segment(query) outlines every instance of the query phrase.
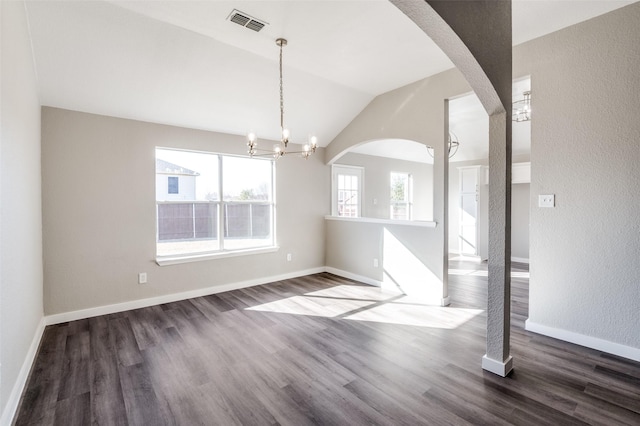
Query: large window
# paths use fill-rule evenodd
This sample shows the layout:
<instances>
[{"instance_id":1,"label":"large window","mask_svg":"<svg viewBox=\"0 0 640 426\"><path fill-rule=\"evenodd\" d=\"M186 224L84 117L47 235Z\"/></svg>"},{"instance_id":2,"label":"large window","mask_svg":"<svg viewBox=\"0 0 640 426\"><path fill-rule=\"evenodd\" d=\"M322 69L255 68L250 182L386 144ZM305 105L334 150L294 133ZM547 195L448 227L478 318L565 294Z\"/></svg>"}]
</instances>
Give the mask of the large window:
<instances>
[{"instance_id":1,"label":"large window","mask_svg":"<svg viewBox=\"0 0 640 426\"><path fill-rule=\"evenodd\" d=\"M390 219L395 220L410 220L412 217L412 178L410 174L404 173L391 172L390 177Z\"/></svg>"},{"instance_id":2,"label":"large window","mask_svg":"<svg viewBox=\"0 0 640 426\"><path fill-rule=\"evenodd\" d=\"M363 169L360 167L337 165L333 165L332 170L332 213L334 216L349 217L360 217L362 214L361 208L362 188L362 181Z\"/></svg>"},{"instance_id":3,"label":"large window","mask_svg":"<svg viewBox=\"0 0 640 426\"><path fill-rule=\"evenodd\" d=\"M274 246L274 228L275 206L273 197L274 169L273 160L255 159L198 152L156 148L157 257L181 256L241 250Z\"/></svg>"}]
</instances>

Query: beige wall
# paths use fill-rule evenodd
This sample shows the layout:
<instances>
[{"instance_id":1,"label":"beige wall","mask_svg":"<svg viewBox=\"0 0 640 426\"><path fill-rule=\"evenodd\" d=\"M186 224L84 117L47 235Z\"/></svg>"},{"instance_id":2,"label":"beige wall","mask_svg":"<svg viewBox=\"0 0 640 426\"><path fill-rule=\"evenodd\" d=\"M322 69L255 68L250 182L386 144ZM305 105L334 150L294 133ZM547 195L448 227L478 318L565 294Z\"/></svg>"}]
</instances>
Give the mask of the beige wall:
<instances>
[{"instance_id":1,"label":"beige wall","mask_svg":"<svg viewBox=\"0 0 640 426\"><path fill-rule=\"evenodd\" d=\"M364 167L363 209L362 216L374 218L389 219L390 213L390 172L396 172L411 173L413 180L413 220L432 220L433 216L433 166L428 164L354 153L348 153L339 159L336 164Z\"/></svg>"},{"instance_id":2,"label":"beige wall","mask_svg":"<svg viewBox=\"0 0 640 426\"><path fill-rule=\"evenodd\" d=\"M42 256L40 146L40 109L35 75L28 36L28 29L23 2L2 2L0 3L1 25L1 84L2 90L0 124L1 131L0 154L0 361L0 424L8 424L18 401L21 386L30 366L29 350L43 318L42 297Z\"/></svg>"},{"instance_id":3,"label":"beige wall","mask_svg":"<svg viewBox=\"0 0 640 426\"><path fill-rule=\"evenodd\" d=\"M322 163L323 150L308 160L285 157L276 163L277 237L280 250L274 253L235 257L160 267L155 262L155 146L238 154L245 154L246 146L244 137L167 126L43 107L42 148L45 284L44 308L47 315L177 293L308 270L324 266L324 215L329 214L329 167ZM148 272L148 285L137 285L138 272ZM286 253L292 253L292 262L286 262Z\"/></svg>"},{"instance_id":4,"label":"beige wall","mask_svg":"<svg viewBox=\"0 0 640 426\"><path fill-rule=\"evenodd\" d=\"M639 289L640 265L640 223L638 219L640 208L640 95L640 56L637 51L640 44L640 3L636 3L613 12L518 46L514 50L514 71L516 76L531 75L533 120L532 118L531 245L530 322L551 328L560 333L573 333L636 348L635 356L640 360L640 293ZM556 207L552 209L537 207L538 194L556 194Z\"/></svg>"}]
</instances>

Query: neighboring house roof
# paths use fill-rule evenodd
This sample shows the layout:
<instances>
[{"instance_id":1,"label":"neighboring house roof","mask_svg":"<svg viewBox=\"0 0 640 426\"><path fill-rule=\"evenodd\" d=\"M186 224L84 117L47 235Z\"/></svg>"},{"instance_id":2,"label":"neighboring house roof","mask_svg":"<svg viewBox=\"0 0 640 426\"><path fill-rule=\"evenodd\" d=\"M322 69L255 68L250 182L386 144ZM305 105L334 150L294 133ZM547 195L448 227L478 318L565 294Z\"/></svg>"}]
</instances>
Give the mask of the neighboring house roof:
<instances>
[{"instance_id":1,"label":"neighboring house roof","mask_svg":"<svg viewBox=\"0 0 640 426\"><path fill-rule=\"evenodd\" d=\"M199 173L183 167L157 158L156 161L156 173L167 174L182 175L195 176L199 176Z\"/></svg>"}]
</instances>

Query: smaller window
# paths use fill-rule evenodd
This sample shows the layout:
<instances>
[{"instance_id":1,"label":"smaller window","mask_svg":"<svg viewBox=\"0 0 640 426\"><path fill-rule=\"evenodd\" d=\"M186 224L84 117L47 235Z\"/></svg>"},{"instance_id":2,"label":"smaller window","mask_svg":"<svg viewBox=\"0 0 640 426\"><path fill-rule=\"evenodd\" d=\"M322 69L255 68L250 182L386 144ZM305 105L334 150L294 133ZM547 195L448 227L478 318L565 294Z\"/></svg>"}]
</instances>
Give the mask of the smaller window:
<instances>
[{"instance_id":1,"label":"smaller window","mask_svg":"<svg viewBox=\"0 0 640 426\"><path fill-rule=\"evenodd\" d=\"M349 217L361 217L362 180L363 170L361 167L338 165L332 165L332 213L334 216Z\"/></svg>"},{"instance_id":2,"label":"smaller window","mask_svg":"<svg viewBox=\"0 0 640 426\"><path fill-rule=\"evenodd\" d=\"M179 178L175 176L169 176L168 179L168 194L178 194L179 192Z\"/></svg>"},{"instance_id":3,"label":"smaller window","mask_svg":"<svg viewBox=\"0 0 640 426\"><path fill-rule=\"evenodd\" d=\"M392 172L390 175L390 219L395 220L411 220L412 214L412 178L410 174L406 173L400 173Z\"/></svg>"}]
</instances>

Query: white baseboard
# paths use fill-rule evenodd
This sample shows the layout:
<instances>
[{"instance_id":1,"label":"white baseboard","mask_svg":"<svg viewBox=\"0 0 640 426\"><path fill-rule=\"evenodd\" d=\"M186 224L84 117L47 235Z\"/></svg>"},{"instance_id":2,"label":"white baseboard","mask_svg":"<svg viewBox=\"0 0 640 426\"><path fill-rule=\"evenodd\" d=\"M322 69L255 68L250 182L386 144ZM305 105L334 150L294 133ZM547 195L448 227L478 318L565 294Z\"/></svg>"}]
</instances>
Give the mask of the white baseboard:
<instances>
[{"instance_id":1,"label":"white baseboard","mask_svg":"<svg viewBox=\"0 0 640 426\"><path fill-rule=\"evenodd\" d=\"M15 415L30 372L35 360L45 327L45 319L43 316L39 323L34 334L32 341L13 387L9 396L7 403L0 419L0 426L10 426Z\"/></svg>"},{"instance_id":2,"label":"white baseboard","mask_svg":"<svg viewBox=\"0 0 640 426\"><path fill-rule=\"evenodd\" d=\"M381 287L383 283L380 281L371 278L356 274L346 271L331 267L325 267L324 269L326 272L346 278L354 280L377 287Z\"/></svg>"},{"instance_id":3,"label":"white baseboard","mask_svg":"<svg viewBox=\"0 0 640 426\"><path fill-rule=\"evenodd\" d=\"M561 340L604 352L632 360L640 362L640 348L636 348L608 341L598 338L556 328L536 323L527 319L525 323L525 329L532 332Z\"/></svg>"},{"instance_id":4,"label":"white baseboard","mask_svg":"<svg viewBox=\"0 0 640 426\"><path fill-rule=\"evenodd\" d=\"M120 312L189 299L234 290L260 285L317 273L325 272L326 268L320 267L295 272L232 283L183 292L170 294L149 298L96 307L80 310L50 315L45 317L45 324L49 325Z\"/></svg>"},{"instance_id":5,"label":"white baseboard","mask_svg":"<svg viewBox=\"0 0 640 426\"><path fill-rule=\"evenodd\" d=\"M482 359L482 368L485 370L505 378L512 370L513 368L513 359L510 355L507 360L503 362L498 361L490 358L485 354Z\"/></svg>"},{"instance_id":6,"label":"white baseboard","mask_svg":"<svg viewBox=\"0 0 640 426\"><path fill-rule=\"evenodd\" d=\"M511 257L511 261L514 262L524 263L529 264L529 258Z\"/></svg>"}]
</instances>

